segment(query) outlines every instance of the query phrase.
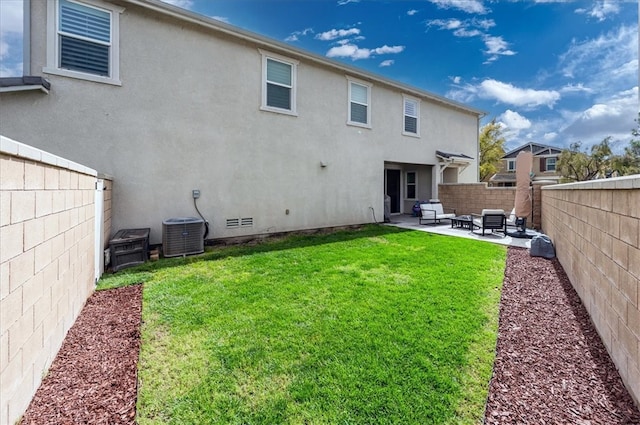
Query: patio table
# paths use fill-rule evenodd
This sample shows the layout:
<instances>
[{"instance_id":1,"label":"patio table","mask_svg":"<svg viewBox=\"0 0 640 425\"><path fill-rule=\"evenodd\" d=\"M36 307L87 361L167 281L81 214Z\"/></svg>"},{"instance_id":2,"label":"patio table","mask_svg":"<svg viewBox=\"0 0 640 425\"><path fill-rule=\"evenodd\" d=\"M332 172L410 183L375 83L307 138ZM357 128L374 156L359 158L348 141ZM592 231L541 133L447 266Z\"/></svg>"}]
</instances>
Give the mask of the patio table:
<instances>
[{"instance_id":1,"label":"patio table","mask_svg":"<svg viewBox=\"0 0 640 425\"><path fill-rule=\"evenodd\" d=\"M465 228L471 230L472 230L473 224L473 220L472 216L468 215L460 215L462 216L457 216L451 219L451 228Z\"/></svg>"}]
</instances>

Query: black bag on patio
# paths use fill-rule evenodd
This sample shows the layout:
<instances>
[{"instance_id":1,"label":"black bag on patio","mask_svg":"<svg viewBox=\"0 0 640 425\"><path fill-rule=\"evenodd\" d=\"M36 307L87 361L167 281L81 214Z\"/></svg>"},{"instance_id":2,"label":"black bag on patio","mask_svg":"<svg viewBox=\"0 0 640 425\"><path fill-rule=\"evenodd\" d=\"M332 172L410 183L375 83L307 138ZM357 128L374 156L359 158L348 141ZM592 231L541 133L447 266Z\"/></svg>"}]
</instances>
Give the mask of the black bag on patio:
<instances>
[{"instance_id":1,"label":"black bag on patio","mask_svg":"<svg viewBox=\"0 0 640 425\"><path fill-rule=\"evenodd\" d=\"M543 257L549 259L555 258L555 250L552 243L550 238L547 235L541 234L533 237L531 241L530 256L535 257Z\"/></svg>"}]
</instances>

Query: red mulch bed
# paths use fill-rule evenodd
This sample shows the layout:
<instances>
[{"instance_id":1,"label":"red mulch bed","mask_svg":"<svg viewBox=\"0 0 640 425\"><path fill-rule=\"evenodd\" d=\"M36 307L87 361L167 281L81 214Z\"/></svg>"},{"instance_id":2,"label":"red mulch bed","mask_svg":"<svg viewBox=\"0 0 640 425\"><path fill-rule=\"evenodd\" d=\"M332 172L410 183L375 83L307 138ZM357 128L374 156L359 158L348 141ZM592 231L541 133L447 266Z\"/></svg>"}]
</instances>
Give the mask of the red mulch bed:
<instances>
[{"instance_id":1,"label":"red mulch bed","mask_svg":"<svg viewBox=\"0 0 640 425\"><path fill-rule=\"evenodd\" d=\"M591 321L587 312L557 259L549 260L538 257L531 257L526 249L509 248L501 299L498 340L494 368L485 415L485 424L591 424L623 425L640 424L640 412L635 406Z\"/></svg>"},{"instance_id":2,"label":"red mulch bed","mask_svg":"<svg viewBox=\"0 0 640 425\"><path fill-rule=\"evenodd\" d=\"M88 299L80 315L68 333L52 365L23 417L21 424L105 424L114 425L135 423L137 389L137 365L140 346L140 333L142 294L142 284L117 289L97 291Z\"/></svg>"},{"instance_id":3,"label":"red mulch bed","mask_svg":"<svg viewBox=\"0 0 640 425\"><path fill-rule=\"evenodd\" d=\"M557 260L531 257L526 249L509 248L501 302L497 355L486 408L485 424L577 424L640 425L640 412L634 405L584 308ZM21 424L135 424L136 370L140 343L141 301L142 285L95 292L90 298L74 326L70 330L61 349L23 418Z\"/></svg>"}]
</instances>

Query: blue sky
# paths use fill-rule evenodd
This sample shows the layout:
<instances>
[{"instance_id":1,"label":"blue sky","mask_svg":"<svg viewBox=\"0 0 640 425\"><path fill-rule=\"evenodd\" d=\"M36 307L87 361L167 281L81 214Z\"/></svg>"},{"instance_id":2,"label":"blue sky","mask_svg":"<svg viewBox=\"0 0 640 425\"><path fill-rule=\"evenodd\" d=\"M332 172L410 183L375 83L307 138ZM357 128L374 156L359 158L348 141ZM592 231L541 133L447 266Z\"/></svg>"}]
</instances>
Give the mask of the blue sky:
<instances>
[{"instance_id":1,"label":"blue sky","mask_svg":"<svg viewBox=\"0 0 640 425\"><path fill-rule=\"evenodd\" d=\"M493 119L503 124L507 150L531 141L563 148L578 140L588 147L610 135L618 148L629 141L639 112L638 31L639 2L620 0L536 0L418 0L164 0L169 3L239 27L469 105L487 112L482 125ZM22 0L0 0L0 72L2 76L21 75Z\"/></svg>"}]
</instances>

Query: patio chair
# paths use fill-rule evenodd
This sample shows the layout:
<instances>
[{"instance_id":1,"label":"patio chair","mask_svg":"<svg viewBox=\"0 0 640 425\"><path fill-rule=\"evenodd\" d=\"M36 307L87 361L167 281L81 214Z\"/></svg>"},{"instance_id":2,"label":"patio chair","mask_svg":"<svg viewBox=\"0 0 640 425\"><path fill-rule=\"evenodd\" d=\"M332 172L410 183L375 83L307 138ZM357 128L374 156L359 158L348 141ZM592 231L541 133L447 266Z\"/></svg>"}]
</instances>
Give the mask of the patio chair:
<instances>
[{"instance_id":1,"label":"patio chair","mask_svg":"<svg viewBox=\"0 0 640 425\"><path fill-rule=\"evenodd\" d=\"M422 221L427 221L427 224L439 224L442 219L449 220L456 217L455 209L449 209L453 213L445 213L444 208L441 203L437 200L432 200L428 203L420 204L421 214L419 218L419 224L423 224Z\"/></svg>"},{"instance_id":2,"label":"patio chair","mask_svg":"<svg viewBox=\"0 0 640 425\"><path fill-rule=\"evenodd\" d=\"M501 231L506 237L506 217L503 209L483 209L481 215L473 214L473 226L474 230L477 228L482 230L482 235L485 236L485 231L489 230L493 233L496 231Z\"/></svg>"},{"instance_id":3,"label":"patio chair","mask_svg":"<svg viewBox=\"0 0 640 425\"><path fill-rule=\"evenodd\" d=\"M510 214L506 218L506 226L511 227L516 227L517 224L516 223L517 218L515 212L515 208L513 208Z\"/></svg>"}]
</instances>

